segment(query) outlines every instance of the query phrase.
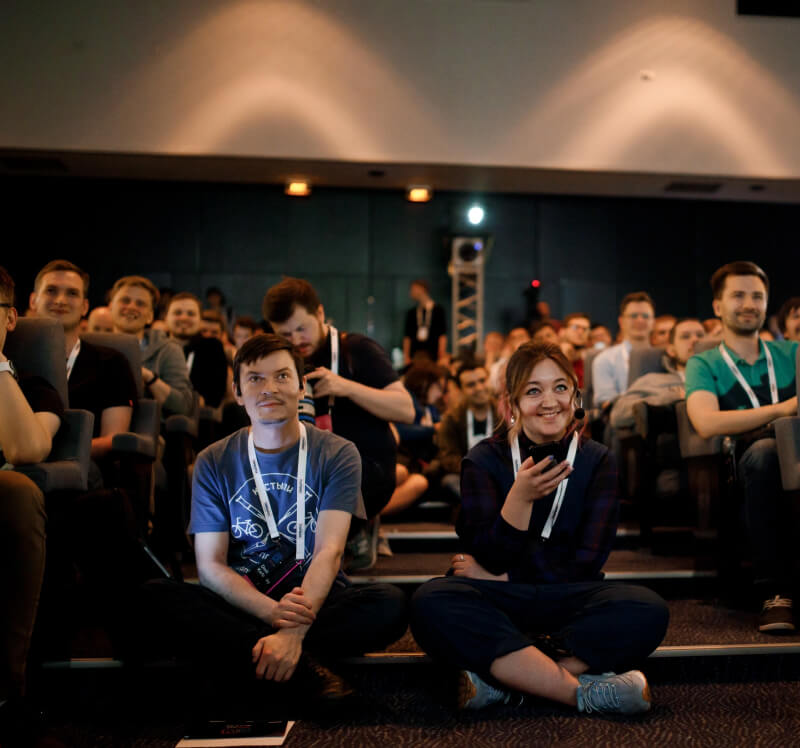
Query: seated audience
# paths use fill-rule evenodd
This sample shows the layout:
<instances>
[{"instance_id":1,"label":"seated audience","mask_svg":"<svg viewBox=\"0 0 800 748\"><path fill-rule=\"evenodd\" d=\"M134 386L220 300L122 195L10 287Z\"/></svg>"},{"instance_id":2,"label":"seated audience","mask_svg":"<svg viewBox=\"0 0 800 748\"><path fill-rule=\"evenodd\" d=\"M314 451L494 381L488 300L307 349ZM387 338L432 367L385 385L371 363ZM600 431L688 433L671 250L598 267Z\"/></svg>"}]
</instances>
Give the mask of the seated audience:
<instances>
[{"instance_id":1,"label":"seated audience","mask_svg":"<svg viewBox=\"0 0 800 748\"><path fill-rule=\"evenodd\" d=\"M452 558L452 575L432 580L418 588L412 602L412 630L419 645L436 660L464 670L458 699L461 708L476 709L495 703L519 703L521 693L552 699L585 712L632 714L647 711L652 703L647 681L639 670L614 674L644 660L660 643L667 629L668 607L658 595L643 587L604 582L602 570L614 543L619 511L616 468L612 454L604 446L580 436L580 423L576 421L577 383L572 368L557 346L529 343L520 347L508 363L507 388L512 415L507 429L472 448L462 463L462 504L456 529L464 549Z\"/></svg>"},{"instance_id":2,"label":"seated audience","mask_svg":"<svg viewBox=\"0 0 800 748\"><path fill-rule=\"evenodd\" d=\"M390 585L350 586L340 569L351 516L365 516L361 493L361 460L353 444L327 431L299 423L298 404L303 392L303 361L285 338L270 334L251 337L238 352L234 364L236 399L246 410L252 424L209 446L198 457L193 474L192 507L189 531L193 535L200 585L157 582L146 586L152 607L162 615L151 616L150 635L219 676L225 688L241 694L254 677L277 682L289 681L309 653L325 659L383 648L403 634L407 625L405 594ZM335 677L327 674L328 697L333 696Z\"/></svg>"},{"instance_id":3,"label":"seated audience","mask_svg":"<svg viewBox=\"0 0 800 748\"><path fill-rule=\"evenodd\" d=\"M137 398L136 387L127 359L120 353L107 347L95 346L79 338L79 322L88 309L89 274L67 260L56 260L45 265L36 277L29 303L38 316L53 319L63 325L65 336L65 352L70 408L87 410L94 414L94 431L90 456L96 464L90 477L92 489L98 487L103 483L97 465L109 454L114 435L129 431L134 404Z\"/></svg>"},{"instance_id":4,"label":"seated audience","mask_svg":"<svg viewBox=\"0 0 800 748\"><path fill-rule=\"evenodd\" d=\"M233 328L232 336L233 338L232 343L237 350L251 337L261 332L261 328L254 318L247 316L241 316L236 318Z\"/></svg>"},{"instance_id":5,"label":"seated audience","mask_svg":"<svg viewBox=\"0 0 800 748\"><path fill-rule=\"evenodd\" d=\"M491 436L495 427L499 422L496 404L491 395L488 385L488 375L482 363L474 360L462 362L457 374L456 379L462 394L462 401L456 408L445 413L436 436L438 448L438 460L445 475L442 479L442 486L457 496L460 494L459 481L462 460L469 450L482 440Z\"/></svg>"},{"instance_id":6,"label":"seated audience","mask_svg":"<svg viewBox=\"0 0 800 748\"><path fill-rule=\"evenodd\" d=\"M443 306L434 302L430 295L429 283L423 279L418 279L411 282L409 289L409 296L417 305L406 312L403 342L403 351L404 365L410 365L418 352L424 352L433 363L441 361L445 358L447 343L447 329L446 314Z\"/></svg>"},{"instance_id":7,"label":"seated audience","mask_svg":"<svg viewBox=\"0 0 800 748\"><path fill-rule=\"evenodd\" d=\"M627 389L630 352L634 346L649 346L649 337L653 324L654 304L649 295L643 292L634 292L625 296L620 305L620 314L618 320L622 337L621 342L606 349L594 358L592 366L592 381L594 396L594 407L605 407Z\"/></svg>"},{"instance_id":8,"label":"seated audience","mask_svg":"<svg viewBox=\"0 0 800 748\"><path fill-rule=\"evenodd\" d=\"M672 315L660 315L654 319L653 328L650 335L650 344L654 347L665 347L669 341L670 333L678 319Z\"/></svg>"},{"instance_id":9,"label":"seated audience","mask_svg":"<svg viewBox=\"0 0 800 748\"><path fill-rule=\"evenodd\" d=\"M490 387L493 393L498 393L502 387L505 379L505 364L521 344L530 340L530 334L526 328L521 326L512 329L509 333L504 344L501 357L494 362L488 370L489 374Z\"/></svg>"},{"instance_id":10,"label":"seated audience","mask_svg":"<svg viewBox=\"0 0 800 748\"><path fill-rule=\"evenodd\" d=\"M758 592L763 604L758 623L759 630L768 632L795 630L791 597L798 581L795 571L797 560L796 517L793 510L793 497L782 488L772 421L780 417L796 415L798 406L795 379L795 360L798 343L794 341L761 341L758 334L766 315L769 281L764 271L752 262L732 262L718 269L711 278L714 314L722 321L723 336L721 345L690 358L686 372L687 412L692 423L701 437L730 436L735 439L735 466L744 496L744 509Z\"/></svg>"},{"instance_id":11,"label":"seated audience","mask_svg":"<svg viewBox=\"0 0 800 748\"><path fill-rule=\"evenodd\" d=\"M721 339L722 335L722 324L720 320L716 318L708 318L702 322L708 338L717 338Z\"/></svg>"},{"instance_id":12,"label":"seated audience","mask_svg":"<svg viewBox=\"0 0 800 748\"><path fill-rule=\"evenodd\" d=\"M502 356L502 351L505 340L504 336L499 332L495 331L491 331L484 337L483 358L487 371L491 371L492 364Z\"/></svg>"},{"instance_id":13,"label":"seated audience","mask_svg":"<svg viewBox=\"0 0 800 748\"><path fill-rule=\"evenodd\" d=\"M201 314L201 301L191 293L182 292L173 295L167 308L165 320L169 330L170 338L181 346L186 360L186 366L194 390L198 392L201 398L201 405L217 408L221 404L227 389L228 362L221 342L213 337L206 337L200 334Z\"/></svg>"},{"instance_id":14,"label":"seated audience","mask_svg":"<svg viewBox=\"0 0 800 748\"><path fill-rule=\"evenodd\" d=\"M610 414L610 425L615 429L634 426L634 405L643 401L653 406L663 406L670 405L685 398L685 371L688 360L694 354L697 343L705 337L705 331L699 320L691 318L685 318L677 321L670 331L668 343L662 361L665 372L651 372L637 378L625 392L615 401Z\"/></svg>"},{"instance_id":15,"label":"seated audience","mask_svg":"<svg viewBox=\"0 0 800 748\"><path fill-rule=\"evenodd\" d=\"M565 317L560 333L561 349L572 365L578 379L579 387L583 388L584 376L584 359L589 341L589 334L591 327L590 318L584 313L571 313Z\"/></svg>"},{"instance_id":16,"label":"seated audience","mask_svg":"<svg viewBox=\"0 0 800 748\"><path fill-rule=\"evenodd\" d=\"M379 512L389 501L395 487L397 454L396 443L388 423L412 423L415 414L411 397L398 378L385 351L370 338L356 333L341 332L325 321L324 307L312 285L303 279L287 278L267 291L264 301L264 315L277 333L289 339L313 369L306 376L307 386L313 395L316 424L352 441L358 450L362 461L362 493L370 523L354 522L348 549L348 570L370 568L376 561Z\"/></svg>"},{"instance_id":17,"label":"seated audience","mask_svg":"<svg viewBox=\"0 0 800 748\"><path fill-rule=\"evenodd\" d=\"M5 269L0 266L0 414L0 559L2 582L0 589L0 743L12 745L32 737L33 725L26 722L25 716L29 711L24 702L28 651L37 610L45 563L45 501L41 490L26 476L14 470L14 466L40 462L48 456L63 413L63 405L57 391L42 378L15 369L4 353L7 334L16 327L17 311L14 305L14 281Z\"/></svg>"},{"instance_id":18,"label":"seated audience","mask_svg":"<svg viewBox=\"0 0 800 748\"><path fill-rule=\"evenodd\" d=\"M162 405L162 416L171 413L187 415L192 411L194 400L191 384L186 369L185 359L179 346L162 330L146 329L153 321L154 310L158 302L158 291L151 281L141 276L125 276L116 281L112 288L110 306L115 332L133 334L139 339L142 350L143 365L141 372L143 382L148 394Z\"/></svg>"},{"instance_id":19,"label":"seated audience","mask_svg":"<svg viewBox=\"0 0 800 748\"><path fill-rule=\"evenodd\" d=\"M612 345L613 341L611 334L608 328L600 323L592 326L590 331L589 340L591 347L601 349Z\"/></svg>"},{"instance_id":20,"label":"seated audience","mask_svg":"<svg viewBox=\"0 0 800 748\"><path fill-rule=\"evenodd\" d=\"M415 364L407 371L402 381L412 398L415 411L415 418L412 424L395 424L399 439L399 450L405 464L429 463L435 456L437 449L434 438L441 420L439 405L443 396L443 383L445 370L429 362Z\"/></svg>"},{"instance_id":21,"label":"seated audience","mask_svg":"<svg viewBox=\"0 0 800 748\"><path fill-rule=\"evenodd\" d=\"M201 318L201 334L205 337L218 339L223 346L225 354L230 365L231 365L235 354L235 349L228 338L227 331L225 325L225 320L221 314L215 310L203 310Z\"/></svg>"},{"instance_id":22,"label":"seated audience","mask_svg":"<svg viewBox=\"0 0 800 748\"><path fill-rule=\"evenodd\" d=\"M225 297L221 290L217 287L209 287L206 291L206 311L214 312L221 323L221 332L227 337L229 326L229 322L232 317L232 308L227 305Z\"/></svg>"},{"instance_id":23,"label":"seated audience","mask_svg":"<svg viewBox=\"0 0 800 748\"><path fill-rule=\"evenodd\" d=\"M781 307L777 315L777 325L780 332L784 339L800 342L800 297L792 297L785 302Z\"/></svg>"},{"instance_id":24,"label":"seated audience","mask_svg":"<svg viewBox=\"0 0 800 748\"><path fill-rule=\"evenodd\" d=\"M531 328L531 340L538 343L558 344L559 340L559 335L557 330L552 321L546 320L534 324Z\"/></svg>"},{"instance_id":25,"label":"seated audience","mask_svg":"<svg viewBox=\"0 0 800 748\"><path fill-rule=\"evenodd\" d=\"M108 306L97 306L89 313L86 331L92 333L113 333L114 329L113 320Z\"/></svg>"}]
</instances>

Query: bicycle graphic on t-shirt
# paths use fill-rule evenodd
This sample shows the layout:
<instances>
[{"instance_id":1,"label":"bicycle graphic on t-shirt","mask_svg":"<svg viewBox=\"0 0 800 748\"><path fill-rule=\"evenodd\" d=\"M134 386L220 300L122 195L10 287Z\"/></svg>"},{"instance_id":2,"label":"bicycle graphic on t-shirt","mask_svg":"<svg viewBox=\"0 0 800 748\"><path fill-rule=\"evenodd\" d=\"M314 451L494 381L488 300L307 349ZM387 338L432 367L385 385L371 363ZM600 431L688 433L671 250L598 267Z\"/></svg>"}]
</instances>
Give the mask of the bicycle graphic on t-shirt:
<instances>
[{"instance_id":1,"label":"bicycle graphic on t-shirt","mask_svg":"<svg viewBox=\"0 0 800 748\"><path fill-rule=\"evenodd\" d=\"M245 537L251 538L259 540L263 537L264 529L259 523L254 522L249 517L245 519L238 517L235 522L231 527L231 531L235 539L239 540Z\"/></svg>"}]
</instances>

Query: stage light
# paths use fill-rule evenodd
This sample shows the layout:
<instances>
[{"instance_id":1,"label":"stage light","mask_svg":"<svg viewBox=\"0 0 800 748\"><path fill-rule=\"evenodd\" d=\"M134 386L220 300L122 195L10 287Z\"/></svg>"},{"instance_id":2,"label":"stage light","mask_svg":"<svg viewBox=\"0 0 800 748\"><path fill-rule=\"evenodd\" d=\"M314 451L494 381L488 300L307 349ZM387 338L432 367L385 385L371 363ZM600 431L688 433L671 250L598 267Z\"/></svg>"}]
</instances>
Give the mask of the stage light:
<instances>
[{"instance_id":1,"label":"stage light","mask_svg":"<svg viewBox=\"0 0 800 748\"><path fill-rule=\"evenodd\" d=\"M535 279L531 281L531 287L534 288L538 288L542 285L541 284L540 280L536 279Z\"/></svg>"},{"instance_id":2,"label":"stage light","mask_svg":"<svg viewBox=\"0 0 800 748\"><path fill-rule=\"evenodd\" d=\"M309 196L311 193L311 188L309 182L297 180L287 182L285 190L285 194L292 196Z\"/></svg>"},{"instance_id":3,"label":"stage light","mask_svg":"<svg viewBox=\"0 0 800 748\"><path fill-rule=\"evenodd\" d=\"M481 224L484 219L485 215L485 211L481 206L477 205L473 205L468 209L467 214L467 218L470 224L475 225Z\"/></svg>"},{"instance_id":4,"label":"stage light","mask_svg":"<svg viewBox=\"0 0 800 748\"><path fill-rule=\"evenodd\" d=\"M427 202L431 200L432 196L432 191L430 187L423 185L411 185L407 191L407 199L411 202Z\"/></svg>"}]
</instances>

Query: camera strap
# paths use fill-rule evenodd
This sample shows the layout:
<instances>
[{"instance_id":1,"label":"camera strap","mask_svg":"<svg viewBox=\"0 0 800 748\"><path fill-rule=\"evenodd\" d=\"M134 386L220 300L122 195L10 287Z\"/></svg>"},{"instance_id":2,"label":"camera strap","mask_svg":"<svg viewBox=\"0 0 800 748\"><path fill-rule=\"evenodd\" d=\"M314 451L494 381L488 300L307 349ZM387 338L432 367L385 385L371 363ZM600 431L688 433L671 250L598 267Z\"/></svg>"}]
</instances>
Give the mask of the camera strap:
<instances>
[{"instance_id":1,"label":"camera strap","mask_svg":"<svg viewBox=\"0 0 800 748\"><path fill-rule=\"evenodd\" d=\"M296 478L296 501L297 505L296 524L296 561L303 561L305 553L305 512L306 472L308 445L307 433L304 424L299 423L300 433L298 457L298 466ZM264 517L267 523L269 533L272 540L277 540L280 536L272 509L269 503L266 489L257 460L252 429L248 436L248 454L251 470Z\"/></svg>"},{"instance_id":2,"label":"camera strap","mask_svg":"<svg viewBox=\"0 0 800 748\"><path fill-rule=\"evenodd\" d=\"M186 359L187 374L191 375L195 358L195 351L191 351L188 355Z\"/></svg>"},{"instance_id":3,"label":"camera strap","mask_svg":"<svg viewBox=\"0 0 800 748\"><path fill-rule=\"evenodd\" d=\"M728 367L744 390L750 400L753 408L759 408L761 405L751 386L746 380L728 352L723 343L720 343L719 349L722 357ZM778 403L778 393L774 363L770 350L765 341L761 341L763 346L767 363L771 402L774 404Z\"/></svg>"},{"instance_id":4,"label":"camera strap","mask_svg":"<svg viewBox=\"0 0 800 748\"><path fill-rule=\"evenodd\" d=\"M77 358L80 352L81 344L80 337L76 342L71 351L67 359L66 366L67 380L69 380L72 371Z\"/></svg>"},{"instance_id":5,"label":"camera strap","mask_svg":"<svg viewBox=\"0 0 800 748\"><path fill-rule=\"evenodd\" d=\"M485 433L476 435L474 429L474 422L475 422L473 410L471 408L467 409L467 439L468 449L472 449L477 443L491 434L493 426L492 410L490 406L487 411L486 426Z\"/></svg>"},{"instance_id":6,"label":"camera strap","mask_svg":"<svg viewBox=\"0 0 800 748\"><path fill-rule=\"evenodd\" d=\"M545 540L549 538L561 508L567 488L569 478L565 478L559 484L556 490L556 495L550 513L542 531L541 537ZM513 470L515 480L521 467L521 457L518 437L514 437L511 446ZM578 430L576 430L573 435L567 454L566 460L572 468L576 457L579 440Z\"/></svg>"}]
</instances>

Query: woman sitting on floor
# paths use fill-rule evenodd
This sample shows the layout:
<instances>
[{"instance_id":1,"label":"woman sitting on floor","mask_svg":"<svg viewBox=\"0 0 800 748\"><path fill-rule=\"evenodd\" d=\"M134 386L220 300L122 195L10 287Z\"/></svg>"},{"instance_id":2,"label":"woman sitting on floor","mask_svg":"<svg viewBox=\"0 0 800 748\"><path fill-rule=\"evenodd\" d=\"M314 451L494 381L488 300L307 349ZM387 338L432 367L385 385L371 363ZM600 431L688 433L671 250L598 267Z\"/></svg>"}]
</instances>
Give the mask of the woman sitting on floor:
<instances>
[{"instance_id":1,"label":"woman sitting on floor","mask_svg":"<svg viewBox=\"0 0 800 748\"><path fill-rule=\"evenodd\" d=\"M644 675L638 670L614 674L645 659L662 641L668 622L668 607L658 595L646 588L603 581L602 568L613 546L619 514L617 475L613 456L605 447L579 434L580 395L572 368L557 345L525 343L511 356L506 373L510 424L474 447L463 460L461 478L462 508L457 529L464 551L454 556L452 574L422 585L413 598L412 630L417 641L433 658L464 669L459 690L459 706L475 709L497 702L510 703L514 692L552 699L585 712L638 713L650 709L650 691Z\"/></svg>"}]
</instances>

